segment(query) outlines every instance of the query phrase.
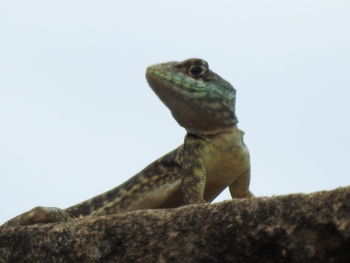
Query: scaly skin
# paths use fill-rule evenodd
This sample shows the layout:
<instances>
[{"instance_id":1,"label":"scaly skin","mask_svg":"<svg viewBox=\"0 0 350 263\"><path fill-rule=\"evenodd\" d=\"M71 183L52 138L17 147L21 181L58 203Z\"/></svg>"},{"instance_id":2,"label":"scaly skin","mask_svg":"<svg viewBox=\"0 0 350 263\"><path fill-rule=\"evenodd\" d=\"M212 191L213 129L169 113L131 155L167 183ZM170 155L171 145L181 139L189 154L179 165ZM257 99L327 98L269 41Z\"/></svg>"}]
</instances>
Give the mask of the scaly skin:
<instances>
[{"instance_id":1,"label":"scaly skin","mask_svg":"<svg viewBox=\"0 0 350 263\"><path fill-rule=\"evenodd\" d=\"M152 163L120 186L76 205L65 209L42 207L37 207L6 222L6 226L34 224L35 223L65 222L81 216L94 216L112 214L140 209L151 209L177 207L183 205L210 202L227 187L229 187L232 198L249 198L253 196L249 190L250 172L249 153L243 141L243 132L236 127L237 119L235 115L235 90L231 85L209 69L206 61L199 59L189 59L182 62L169 62L148 67L146 74L147 81L158 96L169 109L178 123L186 129L187 133L184 144Z\"/></svg>"}]
</instances>

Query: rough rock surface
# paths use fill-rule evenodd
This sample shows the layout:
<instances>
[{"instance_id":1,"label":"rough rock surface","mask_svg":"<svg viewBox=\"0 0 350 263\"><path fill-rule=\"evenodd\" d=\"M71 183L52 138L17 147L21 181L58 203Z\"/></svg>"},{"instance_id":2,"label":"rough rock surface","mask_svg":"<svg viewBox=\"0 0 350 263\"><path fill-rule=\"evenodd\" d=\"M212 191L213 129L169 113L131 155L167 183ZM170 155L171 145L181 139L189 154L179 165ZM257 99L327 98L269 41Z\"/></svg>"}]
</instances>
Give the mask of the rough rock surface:
<instances>
[{"instance_id":1,"label":"rough rock surface","mask_svg":"<svg viewBox=\"0 0 350 263\"><path fill-rule=\"evenodd\" d=\"M350 186L330 191L319 192L306 195L296 194L248 200L234 200L210 205L206 204L187 206L175 209L161 210L144 210L90 219L79 219L69 223L57 223L19 227L0 227L0 262L144 262L313 262L350 262Z\"/></svg>"}]
</instances>

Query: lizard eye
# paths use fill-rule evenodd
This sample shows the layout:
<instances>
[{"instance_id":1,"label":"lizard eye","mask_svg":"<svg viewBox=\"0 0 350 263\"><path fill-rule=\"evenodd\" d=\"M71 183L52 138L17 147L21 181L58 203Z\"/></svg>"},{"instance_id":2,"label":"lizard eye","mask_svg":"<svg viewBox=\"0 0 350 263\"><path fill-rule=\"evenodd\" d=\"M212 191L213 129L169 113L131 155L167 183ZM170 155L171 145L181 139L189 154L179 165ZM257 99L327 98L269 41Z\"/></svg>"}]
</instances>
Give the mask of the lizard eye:
<instances>
[{"instance_id":1,"label":"lizard eye","mask_svg":"<svg viewBox=\"0 0 350 263\"><path fill-rule=\"evenodd\" d=\"M192 77L197 78L201 77L205 75L207 71L203 67L199 66L191 66L188 71L188 72Z\"/></svg>"}]
</instances>

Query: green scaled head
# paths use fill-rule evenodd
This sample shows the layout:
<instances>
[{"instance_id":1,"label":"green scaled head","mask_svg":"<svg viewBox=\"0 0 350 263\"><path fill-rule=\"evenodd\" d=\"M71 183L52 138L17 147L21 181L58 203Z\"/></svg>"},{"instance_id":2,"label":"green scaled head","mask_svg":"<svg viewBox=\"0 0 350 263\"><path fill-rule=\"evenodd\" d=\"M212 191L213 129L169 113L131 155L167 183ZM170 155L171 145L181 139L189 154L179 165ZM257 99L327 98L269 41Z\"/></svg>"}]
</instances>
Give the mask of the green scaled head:
<instances>
[{"instance_id":1,"label":"green scaled head","mask_svg":"<svg viewBox=\"0 0 350 263\"><path fill-rule=\"evenodd\" d=\"M182 126L189 132L198 133L214 133L233 126L237 123L237 119L235 115L235 90L231 84L209 69L207 62L201 59L192 58L181 62L171 62L154 65L147 68L146 77L149 84L156 94L169 109L176 120Z\"/></svg>"}]
</instances>

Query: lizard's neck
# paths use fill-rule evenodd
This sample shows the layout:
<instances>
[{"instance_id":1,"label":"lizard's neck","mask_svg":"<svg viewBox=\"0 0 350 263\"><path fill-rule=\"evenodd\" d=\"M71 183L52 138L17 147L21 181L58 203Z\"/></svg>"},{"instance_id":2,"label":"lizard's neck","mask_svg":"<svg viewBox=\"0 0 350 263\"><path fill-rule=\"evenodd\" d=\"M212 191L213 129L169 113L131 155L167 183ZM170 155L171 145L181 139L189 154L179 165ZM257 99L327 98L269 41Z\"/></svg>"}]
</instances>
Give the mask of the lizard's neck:
<instances>
[{"instance_id":1,"label":"lizard's neck","mask_svg":"<svg viewBox=\"0 0 350 263\"><path fill-rule=\"evenodd\" d=\"M216 135L224 133L231 133L238 129L237 125L236 124L224 128L220 128L211 130L202 130L190 128L191 129L186 129L188 135L189 134L190 134L198 136L203 136Z\"/></svg>"}]
</instances>

